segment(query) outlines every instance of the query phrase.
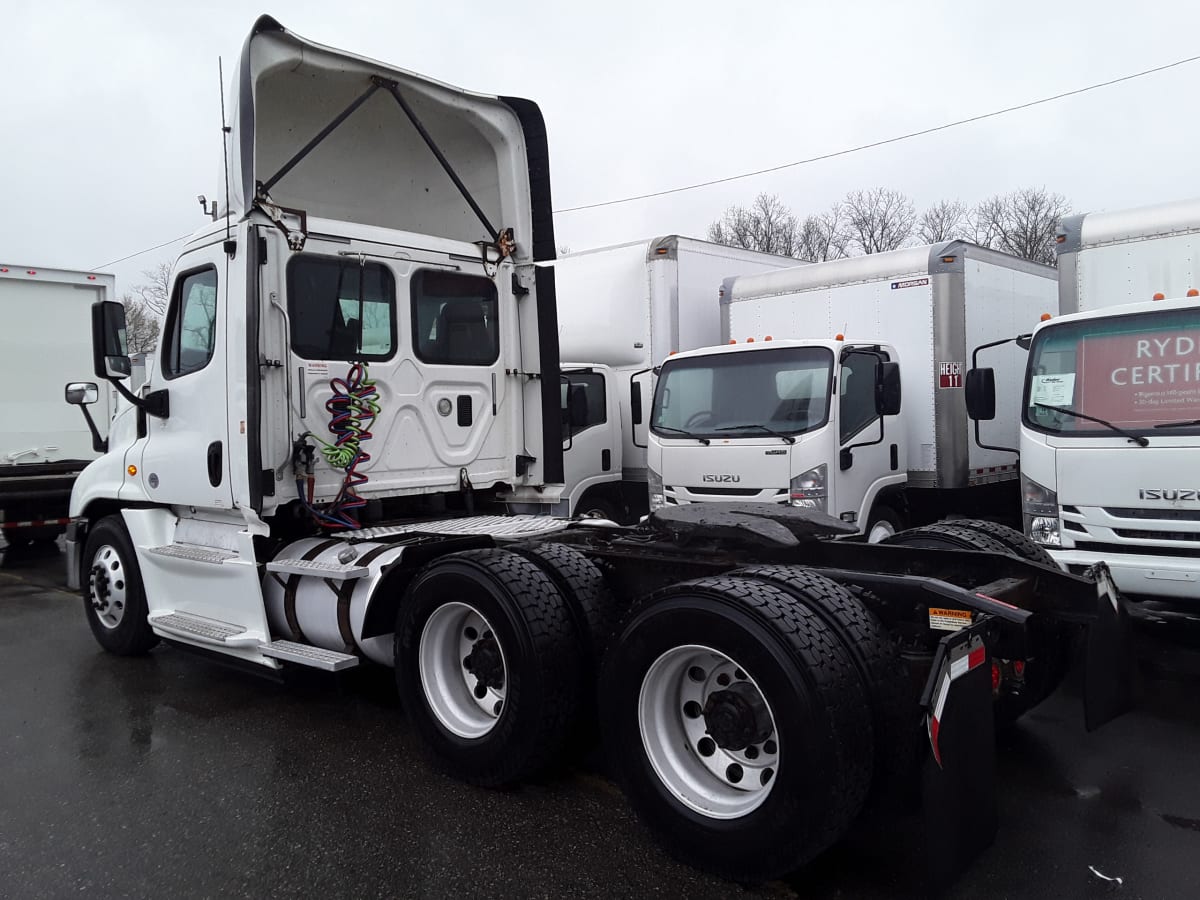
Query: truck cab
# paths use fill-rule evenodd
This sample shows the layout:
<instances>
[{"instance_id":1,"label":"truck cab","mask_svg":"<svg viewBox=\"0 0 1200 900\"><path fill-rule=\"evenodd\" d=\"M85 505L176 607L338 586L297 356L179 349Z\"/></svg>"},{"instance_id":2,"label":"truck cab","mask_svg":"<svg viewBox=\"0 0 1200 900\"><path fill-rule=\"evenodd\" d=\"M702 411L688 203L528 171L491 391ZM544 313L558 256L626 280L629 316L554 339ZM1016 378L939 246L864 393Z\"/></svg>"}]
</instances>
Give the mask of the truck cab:
<instances>
[{"instance_id":1,"label":"truck cab","mask_svg":"<svg viewBox=\"0 0 1200 900\"><path fill-rule=\"evenodd\" d=\"M887 344L820 340L778 340L734 344L673 355L660 366L649 423L650 508L706 501L760 501L817 509L856 525L869 540L879 541L896 531L900 518L886 500L905 484L907 471L905 426L900 412L900 372L895 350Z\"/></svg>"},{"instance_id":2,"label":"truck cab","mask_svg":"<svg viewBox=\"0 0 1200 900\"><path fill-rule=\"evenodd\" d=\"M1021 418L1020 455L1025 530L1031 539L1044 546L1061 566L1075 574L1100 561L1106 562L1120 591L1133 598L1162 598L1194 604L1200 600L1200 572L1195 564L1200 548L1200 485L1196 462L1200 452L1200 302L1194 296L1114 306L1049 320L1032 333Z\"/></svg>"}]
</instances>

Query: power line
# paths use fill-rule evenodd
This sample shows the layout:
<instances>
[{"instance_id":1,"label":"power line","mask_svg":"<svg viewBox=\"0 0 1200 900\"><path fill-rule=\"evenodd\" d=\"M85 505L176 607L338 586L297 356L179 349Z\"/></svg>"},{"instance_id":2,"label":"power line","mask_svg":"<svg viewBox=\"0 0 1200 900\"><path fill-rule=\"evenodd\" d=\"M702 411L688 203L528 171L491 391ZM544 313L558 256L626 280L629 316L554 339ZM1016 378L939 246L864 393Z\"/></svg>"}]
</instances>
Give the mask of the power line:
<instances>
[{"instance_id":1,"label":"power line","mask_svg":"<svg viewBox=\"0 0 1200 900\"><path fill-rule=\"evenodd\" d=\"M103 269L117 264L141 255L166 247L184 240L190 236L190 233L157 245L136 252L123 257L92 268L93 271Z\"/></svg>"},{"instance_id":2,"label":"power line","mask_svg":"<svg viewBox=\"0 0 1200 900\"><path fill-rule=\"evenodd\" d=\"M638 195L555 210L555 214L572 212L616 205L683 192L734 181L843 156L878 147L899 142L1037 106L1125 82L1187 64L1200 59L1197 55L1145 70L1076 89L967 118L881 140L750 172Z\"/></svg>"}]
</instances>

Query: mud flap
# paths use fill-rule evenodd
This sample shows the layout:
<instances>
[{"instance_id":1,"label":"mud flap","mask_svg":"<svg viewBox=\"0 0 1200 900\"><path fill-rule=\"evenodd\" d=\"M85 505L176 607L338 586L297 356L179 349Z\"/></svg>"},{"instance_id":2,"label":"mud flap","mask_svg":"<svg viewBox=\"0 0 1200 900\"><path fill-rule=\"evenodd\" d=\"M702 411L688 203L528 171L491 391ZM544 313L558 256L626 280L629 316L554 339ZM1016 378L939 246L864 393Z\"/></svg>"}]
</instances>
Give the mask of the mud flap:
<instances>
[{"instance_id":1,"label":"mud flap","mask_svg":"<svg viewBox=\"0 0 1200 900\"><path fill-rule=\"evenodd\" d=\"M928 878L935 890L947 886L958 877L973 859L993 842L997 828L997 811L995 794L996 760L990 655L985 638L992 625L985 619L942 639L921 701L925 711L929 751L922 766L922 795Z\"/></svg>"},{"instance_id":2,"label":"mud flap","mask_svg":"<svg viewBox=\"0 0 1200 900\"><path fill-rule=\"evenodd\" d=\"M1095 620L1087 627L1084 667L1084 709L1086 730L1092 731L1130 710L1133 705L1135 685L1135 668L1130 620L1105 564L1101 562L1089 568L1085 575L1095 580L1097 592Z\"/></svg>"}]
</instances>

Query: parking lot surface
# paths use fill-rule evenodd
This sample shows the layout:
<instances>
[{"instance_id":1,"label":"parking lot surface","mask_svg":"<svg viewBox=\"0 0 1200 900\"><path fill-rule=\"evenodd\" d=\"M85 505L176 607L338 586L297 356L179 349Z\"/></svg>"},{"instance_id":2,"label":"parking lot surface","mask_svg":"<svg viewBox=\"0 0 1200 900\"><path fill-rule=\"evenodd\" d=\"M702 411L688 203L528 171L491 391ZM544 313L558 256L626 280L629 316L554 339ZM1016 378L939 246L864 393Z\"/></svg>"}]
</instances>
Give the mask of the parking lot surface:
<instances>
[{"instance_id":1,"label":"parking lot surface","mask_svg":"<svg viewBox=\"0 0 1200 900\"><path fill-rule=\"evenodd\" d=\"M512 791L479 790L444 777L427 761L383 670L355 672L339 680L318 676L283 685L223 668L166 645L139 660L109 657L92 640L78 598L62 588L62 556L55 548L4 554L0 574L0 893L9 897L113 896L328 897L483 896L893 897L921 895L918 817L871 813L845 840L808 868L784 881L744 889L677 864L652 842L608 779L599 753ZM1000 835L949 893L955 897L1200 897L1200 631L1140 632L1141 700L1138 710L1088 736L1078 701L1067 686L1002 737L999 756Z\"/></svg>"}]
</instances>

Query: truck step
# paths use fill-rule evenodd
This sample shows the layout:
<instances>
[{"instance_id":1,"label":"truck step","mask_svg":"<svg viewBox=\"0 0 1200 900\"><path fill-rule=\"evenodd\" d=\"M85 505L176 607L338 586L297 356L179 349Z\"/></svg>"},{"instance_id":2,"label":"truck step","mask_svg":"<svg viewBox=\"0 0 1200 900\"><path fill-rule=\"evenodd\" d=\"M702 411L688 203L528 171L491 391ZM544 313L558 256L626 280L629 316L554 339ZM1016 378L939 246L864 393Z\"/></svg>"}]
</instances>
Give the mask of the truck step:
<instances>
[{"instance_id":1,"label":"truck step","mask_svg":"<svg viewBox=\"0 0 1200 900\"><path fill-rule=\"evenodd\" d=\"M287 640L277 640L260 647L263 655L283 661L333 672L339 671L357 666L360 662L357 656Z\"/></svg>"},{"instance_id":2,"label":"truck step","mask_svg":"<svg viewBox=\"0 0 1200 900\"><path fill-rule=\"evenodd\" d=\"M224 549L181 544L180 543L148 548L147 552L161 556L213 564L222 564L227 561L237 559L237 553Z\"/></svg>"},{"instance_id":3,"label":"truck step","mask_svg":"<svg viewBox=\"0 0 1200 900\"><path fill-rule=\"evenodd\" d=\"M250 639L246 628L242 626L181 612L151 614L148 620L153 627L177 636L194 639L213 644L232 646L256 643L258 641Z\"/></svg>"},{"instance_id":4,"label":"truck step","mask_svg":"<svg viewBox=\"0 0 1200 900\"><path fill-rule=\"evenodd\" d=\"M320 577L334 581L345 581L365 577L370 573L368 567L360 565L315 561L299 559L277 559L267 563L267 571L271 572Z\"/></svg>"}]
</instances>

